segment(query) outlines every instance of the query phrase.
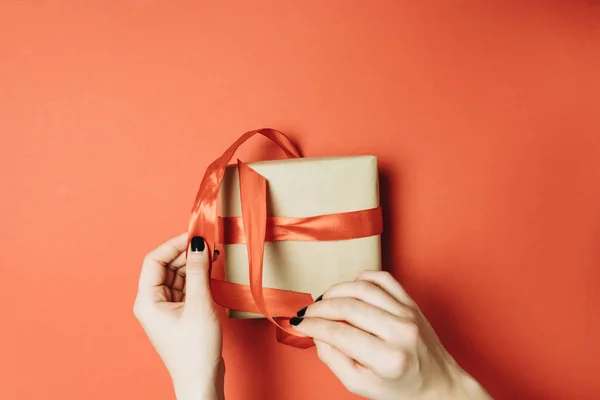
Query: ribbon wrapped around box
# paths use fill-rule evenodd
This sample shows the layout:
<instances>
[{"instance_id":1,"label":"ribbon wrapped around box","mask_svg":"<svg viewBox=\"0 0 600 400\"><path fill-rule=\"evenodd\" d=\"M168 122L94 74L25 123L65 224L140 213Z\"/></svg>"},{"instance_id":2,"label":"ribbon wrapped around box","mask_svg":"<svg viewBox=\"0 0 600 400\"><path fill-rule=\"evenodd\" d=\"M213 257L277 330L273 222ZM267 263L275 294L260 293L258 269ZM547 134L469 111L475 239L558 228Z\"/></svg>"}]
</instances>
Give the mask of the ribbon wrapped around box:
<instances>
[{"instance_id":1,"label":"ribbon wrapped around box","mask_svg":"<svg viewBox=\"0 0 600 400\"><path fill-rule=\"evenodd\" d=\"M201 182L191 214L188 232L188 242L194 236L202 236L206 241L210 255L218 245L224 249L226 281L210 277L211 293L216 303L228 309L231 318L267 318L277 326L278 342L306 349L314 344L313 340L295 331L288 321L299 309L312 303L314 298L336 283L353 280L364 270L381 270L380 235L382 231L382 215L379 203L377 159L373 156L303 158L292 142L281 132L271 129L261 129L245 133L208 167ZM237 165L228 165L238 147L257 133L267 137L282 149L288 159L246 164L238 160Z\"/></svg>"}]
</instances>

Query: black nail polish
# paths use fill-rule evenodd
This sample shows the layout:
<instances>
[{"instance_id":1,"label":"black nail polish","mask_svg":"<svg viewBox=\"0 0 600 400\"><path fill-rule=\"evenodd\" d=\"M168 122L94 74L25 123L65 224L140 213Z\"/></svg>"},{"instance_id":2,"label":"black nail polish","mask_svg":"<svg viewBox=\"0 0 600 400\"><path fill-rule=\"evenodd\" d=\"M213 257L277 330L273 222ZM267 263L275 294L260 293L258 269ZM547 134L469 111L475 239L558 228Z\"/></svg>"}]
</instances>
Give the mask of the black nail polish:
<instances>
[{"instance_id":1,"label":"black nail polish","mask_svg":"<svg viewBox=\"0 0 600 400\"><path fill-rule=\"evenodd\" d=\"M295 317L294 317L290 319L290 323L292 326L296 326L300 324L303 320L303 318Z\"/></svg>"},{"instance_id":2,"label":"black nail polish","mask_svg":"<svg viewBox=\"0 0 600 400\"><path fill-rule=\"evenodd\" d=\"M321 296L317 297L317 299L315 299L315 303L321 301L323 299L323 295L319 295Z\"/></svg>"},{"instance_id":3,"label":"black nail polish","mask_svg":"<svg viewBox=\"0 0 600 400\"><path fill-rule=\"evenodd\" d=\"M301 309L297 312L296 316L298 317L302 317L304 316L307 309L307 307L305 307Z\"/></svg>"},{"instance_id":4,"label":"black nail polish","mask_svg":"<svg viewBox=\"0 0 600 400\"><path fill-rule=\"evenodd\" d=\"M205 242L203 238L199 236L196 236L192 238L191 243L191 248L192 252L200 252L204 251L205 247Z\"/></svg>"}]
</instances>

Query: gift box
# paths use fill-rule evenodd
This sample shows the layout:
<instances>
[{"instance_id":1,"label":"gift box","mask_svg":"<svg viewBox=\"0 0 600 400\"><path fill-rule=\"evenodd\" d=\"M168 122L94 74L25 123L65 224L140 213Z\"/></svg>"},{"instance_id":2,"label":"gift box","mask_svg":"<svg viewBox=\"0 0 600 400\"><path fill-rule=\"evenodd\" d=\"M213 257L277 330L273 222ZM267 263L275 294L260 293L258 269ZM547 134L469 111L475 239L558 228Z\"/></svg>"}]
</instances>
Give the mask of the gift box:
<instances>
[{"instance_id":1,"label":"gift box","mask_svg":"<svg viewBox=\"0 0 600 400\"><path fill-rule=\"evenodd\" d=\"M267 215L301 218L379 208L378 174L377 159L373 156L350 156L346 157L306 158L257 162L246 164L267 180ZM302 241L294 240L265 242L263 268L263 287L282 289L311 294L314 299L324 293L328 288L337 283L353 280L366 269L381 270L380 235L373 236L344 240L320 241ZM219 197L221 217L242 217L238 165L230 165L226 170ZM227 281L249 285L248 254L245 244L224 244L225 273ZM256 318L264 315L236 310L229 310L230 317L241 318Z\"/></svg>"},{"instance_id":2,"label":"gift box","mask_svg":"<svg viewBox=\"0 0 600 400\"><path fill-rule=\"evenodd\" d=\"M302 348L313 346L312 340L295 331L288 321L299 309L312 303L314 299L336 283L354 280L363 270L381 270L380 235L382 231L382 218L379 204L377 159L373 156L303 158L293 143L281 132L271 129L262 129L245 133L206 169L193 207L187 237L201 236L205 239L210 255L218 248L225 258L225 281L211 276L210 286L214 301L229 310L230 317L239 318L267 317L277 328L277 338L280 342ZM239 160L236 165L228 165L238 147L257 133L267 137L280 147L289 159L258 162L246 164Z\"/></svg>"}]
</instances>

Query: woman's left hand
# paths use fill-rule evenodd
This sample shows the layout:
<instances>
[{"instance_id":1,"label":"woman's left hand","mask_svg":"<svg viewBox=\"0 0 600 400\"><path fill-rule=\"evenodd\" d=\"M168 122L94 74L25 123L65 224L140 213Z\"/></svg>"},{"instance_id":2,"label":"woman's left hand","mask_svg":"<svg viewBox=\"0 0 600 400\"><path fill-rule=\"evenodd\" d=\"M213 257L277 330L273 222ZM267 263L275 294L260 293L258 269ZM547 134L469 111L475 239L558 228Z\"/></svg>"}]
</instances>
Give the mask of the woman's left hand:
<instances>
[{"instance_id":1,"label":"woman's left hand","mask_svg":"<svg viewBox=\"0 0 600 400\"><path fill-rule=\"evenodd\" d=\"M171 375L178 400L197 399L217 400L223 398L224 365L221 354L222 350L222 332L209 287L209 257L206 244L201 237L194 237L186 259L187 234L183 234L166 242L146 255L141 272L138 291L134 306L134 312Z\"/></svg>"},{"instance_id":2,"label":"woman's left hand","mask_svg":"<svg viewBox=\"0 0 600 400\"><path fill-rule=\"evenodd\" d=\"M371 399L380 400L412 399L416 400L441 399L491 399L478 383L459 367L441 344L432 327L400 284L387 272L367 271L354 281L335 285L313 304L299 311L297 316L290 321L296 330L314 339L319 357L352 393Z\"/></svg>"}]
</instances>

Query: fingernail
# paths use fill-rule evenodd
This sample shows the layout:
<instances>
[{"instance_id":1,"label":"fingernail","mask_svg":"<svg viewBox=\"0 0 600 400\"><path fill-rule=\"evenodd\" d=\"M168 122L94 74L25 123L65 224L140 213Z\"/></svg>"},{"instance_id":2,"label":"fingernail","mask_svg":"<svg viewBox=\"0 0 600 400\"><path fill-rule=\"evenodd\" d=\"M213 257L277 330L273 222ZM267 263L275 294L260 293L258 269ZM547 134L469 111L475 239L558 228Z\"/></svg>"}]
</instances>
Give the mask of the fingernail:
<instances>
[{"instance_id":1,"label":"fingernail","mask_svg":"<svg viewBox=\"0 0 600 400\"><path fill-rule=\"evenodd\" d=\"M317 297L317 299L315 299L315 303L321 301L323 297L323 295L319 295L321 296Z\"/></svg>"},{"instance_id":2,"label":"fingernail","mask_svg":"<svg viewBox=\"0 0 600 400\"><path fill-rule=\"evenodd\" d=\"M302 317L304 316L307 309L307 307L304 307L298 311L296 315L298 317Z\"/></svg>"},{"instance_id":3,"label":"fingernail","mask_svg":"<svg viewBox=\"0 0 600 400\"><path fill-rule=\"evenodd\" d=\"M196 236L192 238L191 242L191 246L192 252L200 252L204 251L205 247L205 243L203 238L199 236Z\"/></svg>"},{"instance_id":4,"label":"fingernail","mask_svg":"<svg viewBox=\"0 0 600 400\"><path fill-rule=\"evenodd\" d=\"M298 317L294 317L290 319L290 323L292 326L296 326L300 324L303 320L303 318Z\"/></svg>"}]
</instances>

